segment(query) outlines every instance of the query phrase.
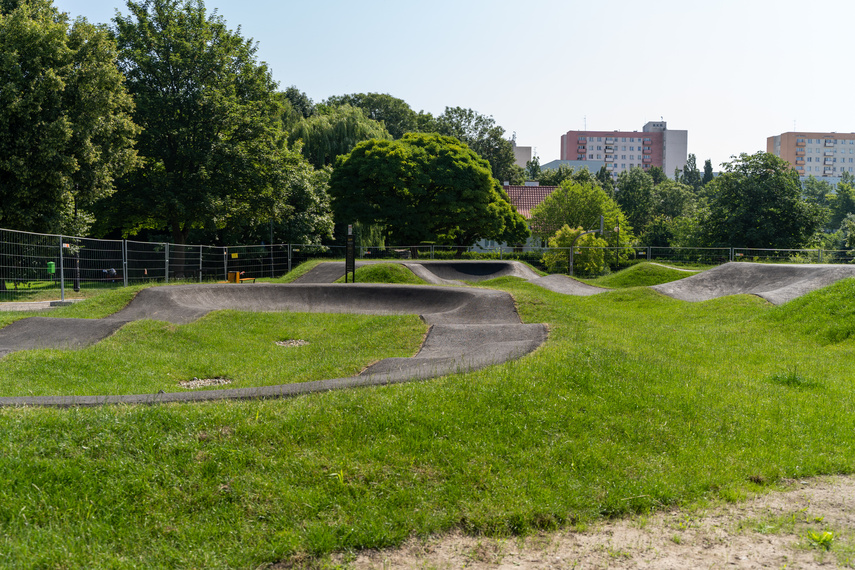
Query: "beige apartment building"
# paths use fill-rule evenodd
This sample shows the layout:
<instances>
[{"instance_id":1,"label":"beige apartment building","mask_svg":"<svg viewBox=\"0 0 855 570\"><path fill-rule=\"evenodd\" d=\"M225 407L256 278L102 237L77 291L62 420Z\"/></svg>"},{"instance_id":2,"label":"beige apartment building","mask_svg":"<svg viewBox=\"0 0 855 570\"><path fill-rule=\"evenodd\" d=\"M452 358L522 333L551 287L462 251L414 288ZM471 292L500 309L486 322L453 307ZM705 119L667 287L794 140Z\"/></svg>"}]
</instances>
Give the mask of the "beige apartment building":
<instances>
[{"instance_id":1,"label":"beige apartment building","mask_svg":"<svg viewBox=\"0 0 855 570\"><path fill-rule=\"evenodd\" d=\"M792 165L803 179L812 176L835 184L844 172L855 175L855 133L789 132L767 138L767 152L782 158Z\"/></svg>"}]
</instances>

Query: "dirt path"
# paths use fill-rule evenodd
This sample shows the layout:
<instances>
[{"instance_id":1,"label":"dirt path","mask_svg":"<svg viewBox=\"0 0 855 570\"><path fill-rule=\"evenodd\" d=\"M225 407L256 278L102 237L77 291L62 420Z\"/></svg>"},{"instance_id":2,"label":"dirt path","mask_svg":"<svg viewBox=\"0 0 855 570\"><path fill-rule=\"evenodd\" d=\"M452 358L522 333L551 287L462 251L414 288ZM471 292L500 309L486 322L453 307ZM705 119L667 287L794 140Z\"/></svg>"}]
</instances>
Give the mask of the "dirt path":
<instances>
[{"instance_id":1,"label":"dirt path","mask_svg":"<svg viewBox=\"0 0 855 570\"><path fill-rule=\"evenodd\" d=\"M337 555L331 562L345 568L364 569L416 568L423 569L547 569L560 568L609 569L760 568L820 568L855 567L855 477L825 477L791 482L790 490L770 493L736 504L729 504L696 511L672 511L597 525L580 532L565 531L520 539L493 539L468 537L456 534L424 540L412 539L400 549L364 552L357 556Z\"/></svg>"}]
</instances>

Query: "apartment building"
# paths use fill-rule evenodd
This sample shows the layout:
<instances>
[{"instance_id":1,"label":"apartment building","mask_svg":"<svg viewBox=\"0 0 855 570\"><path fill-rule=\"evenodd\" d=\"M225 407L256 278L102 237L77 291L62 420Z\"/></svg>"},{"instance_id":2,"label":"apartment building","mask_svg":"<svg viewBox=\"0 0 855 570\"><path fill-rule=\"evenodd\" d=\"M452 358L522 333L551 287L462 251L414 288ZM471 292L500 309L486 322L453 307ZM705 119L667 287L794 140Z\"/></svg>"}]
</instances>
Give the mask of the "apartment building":
<instances>
[{"instance_id":1,"label":"apartment building","mask_svg":"<svg viewBox=\"0 0 855 570\"><path fill-rule=\"evenodd\" d=\"M855 133L790 132L767 138L767 152L782 158L792 165L803 179L812 176L836 185L844 171L855 176Z\"/></svg>"},{"instance_id":2,"label":"apartment building","mask_svg":"<svg viewBox=\"0 0 855 570\"><path fill-rule=\"evenodd\" d=\"M611 131L569 131L561 137L561 160L585 162L602 162L614 176L633 167L639 167L646 171L656 165L669 176L673 176L676 169L681 171L685 166L687 158L687 130L668 130L666 121L653 121L645 124L641 132Z\"/></svg>"}]
</instances>

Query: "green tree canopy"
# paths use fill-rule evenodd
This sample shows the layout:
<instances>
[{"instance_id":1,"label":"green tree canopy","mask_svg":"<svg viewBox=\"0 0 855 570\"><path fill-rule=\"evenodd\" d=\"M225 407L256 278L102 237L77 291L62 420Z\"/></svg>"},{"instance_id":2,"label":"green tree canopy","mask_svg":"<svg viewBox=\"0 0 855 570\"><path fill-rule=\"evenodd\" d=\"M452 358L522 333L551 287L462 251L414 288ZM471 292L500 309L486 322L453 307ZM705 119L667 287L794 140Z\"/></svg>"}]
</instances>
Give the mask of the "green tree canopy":
<instances>
[{"instance_id":1,"label":"green tree canopy","mask_svg":"<svg viewBox=\"0 0 855 570\"><path fill-rule=\"evenodd\" d=\"M256 46L228 28L220 16L207 13L201 0L146 0L126 4L131 14L115 16L120 55L119 62L136 103L135 119L144 129L138 140L145 167L123 180L120 204L109 207L120 212L129 229L144 227L169 229L176 243L184 243L193 227L221 227L233 220L244 220L262 214L270 219L286 219L295 209L288 205L288 174L295 161L294 152L286 147L280 119L282 109L268 67L256 61Z\"/></svg>"},{"instance_id":2,"label":"green tree canopy","mask_svg":"<svg viewBox=\"0 0 855 570\"><path fill-rule=\"evenodd\" d=\"M133 103L125 88L122 75L116 67L116 45L108 31L79 19L72 26L49 0L34 0L29 2L6 2L0 15L0 186L0 223L5 228L33 231L86 233L92 220L90 212L94 201L114 192L114 179L134 166L136 158L132 143L138 129L131 119Z\"/></svg>"},{"instance_id":3,"label":"green tree canopy","mask_svg":"<svg viewBox=\"0 0 855 570\"><path fill-rule=\"evenodd\" d=\"M685 167L679 181L696 191L702 186L702 176L697 166L696 156L693 154L689 154Z\"/></svg>"},{"instance_id":4,"label":"green tree canopy","mask_svg":"<svg viewBox=\"0 0 855 570\"><path fill-rule=\"evenodd\" d=\"M790 249L802 247L815 232L822 220L822 213L819 207L804 200L798 174L782 159L771 154L760 152L753 155L742 154L730 163L725 163L723 173L709 184L710 194L709 212L702 226L706 234L709 245L716 246Z\"/></svg>"},{"instance_id":5,"label":"green tree canopy","mask_svg":"<svg viewBox=\"0 0 855 570\"><path fill-rule=\"evenodd\" d=\"M289 142L294 143L302 141L302 154L317 168L334 164L337 157L349 153L359 142L370 139L392 139L391 135L380 122L367 118L361 109L346 105L336 107L327 107L321 112L299 122L289 133Z\"/></svg>"},{"instance_id":6,"label":"green tree canopy","mask_svg":"<svg viewBox=\"0 0 855 570\"><path fill-rule=\"evenodd\" d=\"M548 239L566 224L572 228L580 227L587 231L600 228L600 216L604 217L605 229L610 230L620 226L621 239L625 244L633 240L633 230L617 203L593 180L579 182L568 178L542 202L532 210L530 223L533 234L542 239Z\"/></svg>"},{"instance_id":7,"label":"green tree canopy","mask_svg":"<svg viewBox=\"0 0 855 570\"><path fill-rule=\"evenodd\" d=\"M702 183L704 186L710 182L714 179L714 174L711 159L707 159L704 164L704 170L703 174Z\"/></svg>"},{"instance_id":8,"label":"green tree canopy","mask_svg":"<svg viewBox=\"0 0 855 570\"><path fill-rule=\"evenodd\" d=\"M514 209L498 183L491 175L488 164L464 144L454 138L433 134L409 133L396 142L375 139L359 143L349 155L339 158L330 182L332 205L338 221L385 226L391 243L403 245L415 245L425 241L443 241L460 245L471 245L481 238L514 243L523 241L529 234L524 220Z\"/></svg>"},{"instance_id":9,"label":"green tree canopy","mask_svg":"<svg viewBox=\"0 0 855 570\"><path fill-rule=\"evenodd\" d=\"M400 139L405 133L419 130L418 125L417 115L405 101L387 94L371 93L356 93L345 95L329 97L325 103L330 106L340 106L347 105L361 109L367 118L382 123L394 139Z\"/></svg>"},{"instance_id":10,"label":"green tree canopy","mask_svg":"<svg viewBox=\"0 0 855 570\"><path fill-rule=\"evenodd\" d=\"M626 215L631 226L640 232L644 230L654 215L654 185L653 178L639 167L634 167L619 173L615 198L621 209Z\"/></svg>"},{"instance_id":11,"label":"green tree canopy","mask_svg":"<svg viewBox=\"0 0 855 570\"><path fill-rule=\"evenodd\" d=\"M492 117L479 114L471 109L466 109L459 107L446 107L445 112L435 119L435 128L438 133L456 138L466 144L482 158L486 160L490 165L493 177L500 181L511 181L519 178L515 161L512 142L504 138L504 129L496 124Z\"/></svg>"}]
</instances>

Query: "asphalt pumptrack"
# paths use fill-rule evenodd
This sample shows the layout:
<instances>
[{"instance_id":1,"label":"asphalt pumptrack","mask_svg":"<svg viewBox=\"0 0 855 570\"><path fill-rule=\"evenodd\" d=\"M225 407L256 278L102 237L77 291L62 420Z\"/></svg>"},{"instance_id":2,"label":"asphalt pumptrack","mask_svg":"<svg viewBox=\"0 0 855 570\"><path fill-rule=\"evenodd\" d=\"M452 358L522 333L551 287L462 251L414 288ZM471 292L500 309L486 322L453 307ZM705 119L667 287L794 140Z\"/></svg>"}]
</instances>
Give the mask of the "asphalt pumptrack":
<instances>
[{"instance_id":1,"label":"asphalt pumptrack","mask_svg":"<svg viewBox=\"0 0 855 570\"><path fill-rule=\"evenodd\" d=\"M430 328L418 353L412 358L388 358L375 363L354 377L260 387L131 395L0 397L0 406L95 406L107 404L142 404L284 397L331 390L392 384L475 370L525 356L547 341L546 324L522 324L512 296L502 291L466 286L462 281L479 281L505 276L516 276L550 290L567 295L593 295L609 291L560 275L539 276L524 264L514 261L418 261L400 262L414 273L432 285L357 284L333 284L345 274L344 262L323 263L290 284L259 283L251 285L218 284L178 285L143 289L123 310L102 319L31 317L16 321L0 330L0 358L15 351L44 348L79 349L106 338L130 321L151 319L186 325L215 310L377 314L382 315L418 314ZM776 265L740 262L728 263L681 280L652 287L657 292L692 303L735 294L754 294L778 305L847 277L855 277L855 267L832 265Z\"/></svg>"}]
</instances>

